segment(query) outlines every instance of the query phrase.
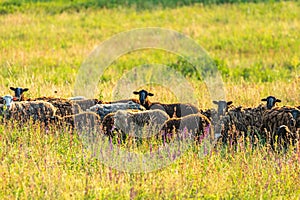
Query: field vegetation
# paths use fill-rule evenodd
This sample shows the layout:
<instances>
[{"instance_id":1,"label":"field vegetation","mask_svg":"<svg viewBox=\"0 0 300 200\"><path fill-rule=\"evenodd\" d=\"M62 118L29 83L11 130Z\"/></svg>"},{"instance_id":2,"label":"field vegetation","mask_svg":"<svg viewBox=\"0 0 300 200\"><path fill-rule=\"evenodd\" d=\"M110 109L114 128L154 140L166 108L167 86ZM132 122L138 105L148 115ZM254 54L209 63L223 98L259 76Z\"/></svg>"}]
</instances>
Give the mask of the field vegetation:
<instances>
[{"instance_id":1,"label":"field vegetation","mask_svg":"<svg viewBox=\"0 0 300 200\"><path fill-rule=\"evenodd\" d=\"M174 30L186 35L202 46L216 63L224 81L227 99L233 101L235 105L252 106L258 105L263 97L273 95L282 100L279 105L300 105L300 3L296 1L262 1L256 2L207 0L201 1L154 0L147 3L143 1L79 1L75 0L68 3L61 1L4 1L0 2L0 90L2 95L11 93L8 86L17 86L28 87L27 97L49 96L70 97L73 93L78 70L84 61L97 46L117 33L137 28L158 27ZM57 199L69 198L76 199L163 199L202 198L213 199L218 198L233 199L300 199L300 149L283 154L275 154L264 146L254 149L244 145L236 151L229 149L213 152L203 158L198 146L193 146L172 164L158 171L138 174L118 171L101 163L87 150L79 137L63 131L51 130L47 135L44 130L34 125L18 128L10 126L0 125L0 199L20 198ZM170 66L182 73L193 87L200 108L208 108L213 106L206 86L200 76L196 77L192 65L179 56L160 50L149 49L132 52L122 56L113 62L99 79L94 81L98 84L93 97L108 100L113 98L113 91L121 77L132 69L143 64L156 63ZM154 93L153 101L176 102L177 98L169 89L159 85L150 85L140 86Z\"/></svg>"}]
</instances>

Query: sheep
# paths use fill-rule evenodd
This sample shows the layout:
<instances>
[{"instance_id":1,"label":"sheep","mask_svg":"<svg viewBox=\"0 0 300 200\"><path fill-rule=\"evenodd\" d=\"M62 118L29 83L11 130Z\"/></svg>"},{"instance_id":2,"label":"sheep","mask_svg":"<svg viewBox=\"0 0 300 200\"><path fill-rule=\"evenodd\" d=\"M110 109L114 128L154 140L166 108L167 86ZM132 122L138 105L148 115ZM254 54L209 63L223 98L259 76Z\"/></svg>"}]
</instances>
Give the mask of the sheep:
<instances>
[{"instance_id":1,"label":"sheep","mask_svg":"<svg viewBox=\"0 0 300 200\"><path fill-rule=\"evenodd\" d=\"M213 139L213 133L210 127L211 122L210 121L207 117L199 113L195 114L188 115L180 118L171 118L164 123L162 127L161 132L162 138L164 142L169 142L172 137L173 139L176 134L177 138L181 138L183 134L187 134L192 133L195 137L196 141L200 141L201 137L205 137L207 134L211 134L211 139Z\"/></svg>"},{"instance_id":2,"label":"sheep","mask_svg":"<svg viewBox=\"0 0 300 200\"><path fill-rule=\"evenodd\" d=\"M30 101L43 101L51 103L57 110L55 114L62 117L65 116L69 115L76 114L80 113L82 111L79 105L78 104L71 101L63 98L47 97L37 97L39 98L29 99L27 100Z\"/></svg>"},{"instance_id":3,"label":"sheep","mask_svg":"<svg viewBox=\"0 0 300 200\"><path fill-rule=\"evenodd\" d=\"M111 113L110 113L105 116L102 121L102 126L101 128L104 134L104 135L108 136L112 138L114 136L113 133L114 129L115 131L114 120L115 112Z\"/></svg>"},{"instance_id":4,"label":"sheep","mask_svg":"<svg viewBox=\"0 0 300 200\"><path fill-rule=\"evenodd\" d=\"M20 123L29 121L31 118L35 123L35 121L44 122L46 126L47 125L49 120L52 116L54 116L56 109L53 105L47 102L42 101L28 102L29 101L15 102L13 101L13 97L11 95L7 95L3 97L6 108L5 111L2 105L2 112L1 112L4 118L8 120L15 120L20 122Z\"/></svg>"},{"instance_id":5,"label":"sheep","mask_svg":"<svg viewBox=\"0 0 300 200\"><path fill-rule=\"evenodd\" d=\"M96 105L91 107L88 109L86 110L97 113L101 118L102 120L107 114L118 111L119 110L125 110L129 109L138 110L146 110L144 107L139 104L135 103L131 101L130 101L126 103L122 103L106 104L96 104Z\"/></svg>"},{"instance_id":6,"label":"sheep","mask_svg":"<svg viewBox=\"0 0 300 200\"><path fill-rule=\"evenodd\" d=\"M263 115L267 108L263 105L259 105L258 107L250 108L242 108L242 106L237 107L229 110L226 114L220 117L220 121L215 125L216 138L217 137L221 136L223 144L227 144L230 140L230 144L237 145L237 139L241 137L250 137L250 141L253 145L257 139L261 138L261 135L259 133L262 122Z\"/></svg>"},{"instance_id":7,"label":"sheep","mask_svg":"<svg viewBox=\"0 0 300 200\"><path fill-rule=\"evenodd\" d=\"M290 144L291 146L290 142L292 142L292 145L296 145L295 144L298 139L299 142L299 137L297 137L297 133L295 132L294 134L286 125L282 125L280 126L279 126L275 133L275 138L277 135L277 146L280 151L283 147L283 149L285 152L288 148Z\"/></svg>"},{"instance_id":8,"label":"sheep","mask_svg":"<svg viewBox=\"0 0 300 200\"><path fill-rule=\"evenodd\" d=\"M101 104L104 103L100 100L96 99L82 99L78 100L71 100L69 101L75 104L79 105L79 106L83 112L84 111L85 111L91 107L97 104Z\"/></svg>"},{"instance_id":9,"label":"sheep","mask_svg":"<svg viewBox=\"0 0 300 200\"><path fill-rule=\"evenodd\" d=\"M135 112L123 110L120 110L115 113L114 118L114 124L117 129L120 130L126 134L136 133L135 134L135 138L141 138L142 136L141 131L142 133L142 128L146 126L150 128L149 133L147 136L148 138L152 134L153 134L157 135L161 128L164 122L168 120L169 116L163 111L159 110L148 110L139 112Z\"/></svg>"},{"instance_id":10,"label":"sheep","mask_svg":"<svg viewBox=\"0 0 300 200\"><path fill-rule=\"evenodd\" d=\"M276 104L277 102L281 102L281 100L276 98L277 97L271 96L269 96L266 98L261 99L261 101L267 101L267 106L266 104L267 108L268 109L269 109L273 108Z\"/></svg>"},{"instance_id":11,"label":"sheep","mask_svg":"<svg viewBox=\"0 0 300 200\"><path fill-rule=\"evenodd\" d=\"M75 130L79 133L94 131L100 132L100 128L101 122L100 118L96 113L92 112L82 112L77 114L64 116L63 117L59 116L56 115L51 117L51 124L55 126L56 127L61 128L63 127L73 132Z\"/></svg>"},{"instance_id":12,"label":"sheep","mask_svg":"<svg viewBox=\"0 0 300 200\"><path fill-rule=\"evenodd\" d=\"M20 101L25 101L24 95L23 93L29 90L28 88L24 88L18 87L14 88L16 87L10 87L11 90L14 91L14 97L18 99Z\"/></svg>"},{"instance_id":13,"label":"sheep","mask_svg":"<svg viewBox=\"0 0 300 200\"><path fill-rule=\"evenodd\" d=\"M279 127L283 125L287 126L292 132L292 133L296 133L298 128L300 127L300 112L297 108L289 107L283 107L279 108L268 110L264 113L262 122L261 131L263 135L266 140L271 146L274 150L274 144L275 140L276 132ZM292 140L292 143L295 144L296 135L290 134L288 138L286 139Z\"/></svg>"},{"instance_id":14,"label":"sheep","mask_svg":"<svg viewBox=\"0 0 300 200\"><path fill-rule=\"evenodd\" d=\"M217 116L219 120L220 116L226 115L225 114L228 110L230 108L230 104L231 106L233 102L231 101L223 101L225 100L215 101L214 99L213 103L217 105L218 105L218 111Z\"/></svg>"},{"instance_id":15,"label":"sheep","mask_svg":"<svg viewBox=\"0 0 300 200\"><path fill-rule=\"evenodd\" d=\"M193 105L185 103L181 103L165 104L157 102L150 102L150 99L149 101L148 96L154 96L154 94L146 91L147 90L141 90L139 91L135 91L133 92L134 94L139 95L139 100L141 105L143 106L148 110L157 109L165 111L169 116L170 118L175 117L181 117L186 116L191 114L195 114L199 112L199 109Z\"/></svg>"}]
</instances>

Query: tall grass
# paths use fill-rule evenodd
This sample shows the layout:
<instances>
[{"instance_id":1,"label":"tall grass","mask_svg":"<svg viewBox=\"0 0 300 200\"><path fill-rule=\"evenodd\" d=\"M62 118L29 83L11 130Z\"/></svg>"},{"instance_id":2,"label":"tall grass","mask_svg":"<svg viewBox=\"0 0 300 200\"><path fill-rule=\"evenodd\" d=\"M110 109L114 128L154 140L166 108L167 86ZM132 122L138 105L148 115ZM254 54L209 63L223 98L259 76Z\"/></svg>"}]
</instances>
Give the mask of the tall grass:
<instances>
[{"instance_id":1,"label":"tall grass","mask_svg":"<svg viewBox=\"0 0 300 200\"><path fill-rule=\"evenodd\" d=\"M298 199L300 194L299 181L299 153L290 152L284 156L277 155L264 149L242 149L236 152L227 153L221 152L215 152L203 158L196 148L191 148L175 162L161 170L149 173L133 174L118 171L104 165L100 162L86 149L78 136L56 131L45 133L45 131L35 127L22 130L1 126L2 133L0 139L0 152L1 162L0 169L1 185L0 198L45 198L49 199L58 198L84 198L91 199L108 198L135 199L144 198L148 199L175 198L233 198L254 199L261 198L265 199L278 198Z\"/></svg>"}]
</instances>

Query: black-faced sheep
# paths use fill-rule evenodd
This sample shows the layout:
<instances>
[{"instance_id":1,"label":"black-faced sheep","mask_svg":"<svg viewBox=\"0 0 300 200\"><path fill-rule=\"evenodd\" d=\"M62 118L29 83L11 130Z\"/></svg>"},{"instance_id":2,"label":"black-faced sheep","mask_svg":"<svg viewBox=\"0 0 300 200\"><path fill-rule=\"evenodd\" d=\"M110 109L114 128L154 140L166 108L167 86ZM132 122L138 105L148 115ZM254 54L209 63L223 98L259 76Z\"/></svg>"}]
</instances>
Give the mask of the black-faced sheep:
<instances>
[{"instance_id":1,"label":"black-faced sheep","mask_svg":"<svg viewBox=\"0 0 300 200\"><path fill-rule=\"evenodd\" d=\"M55 115L56 109L53 105L47 102L41 101L30 102L26 101L16 102L13 101L13 97L9 95L7 95L3 97L6 109L2 108L2 112L4 119L11 120L15 120L21 123L29 121L31 118L35 123L35 121L44 122L46 126L47 125L51 117Z\"/></svg>"},{"instance_id":2,"label":"black-faced sheep","mask_svg":"<svg viewBox=\"0 0 300 200\"><path fill-rule=\"evenodd\" d=\"M209 119L205 116L199 113L195 114L193 114L179 118L172 118L166 121L163 125L161 132L162 138L164 142L168 142L174 138L175 137L177 137L177 139L183 138L185 133L188 137L188 135L191 134L195 137L196 141L198 141L203 137L209 134L210 134L212 140L214 136L210 127L211 123Z\"/></svg>"},{"instance_id":3,"label":"black-faced sheep","mask_svg":"<svg viewBox=\"0 0 300 200\"><path fill-rule=\"evenodd\" d=\"M143 106L148 110L157 109L165 111L169 116L170 118L175 117L181 117L186 116L191 114L195 114L199 112L199 110L196 106L189 104L185 103L181 103L165 104L157 102L150 102L150 99L149 101L148 96L152 96L155 94L150 93L145 90L142 90L138 91L134 91L133 93L137 95L139 95L139 100L141 105Z\"/></svg>"},{"instance_id":4,"label":"black-faced sheep","mask_svg":"<svg viewBox=\"0 0 300 200\"><path fill-rule=\"evenodd\" d=\"M136 110L145 110L145 108L139 104L135 103L131 101L130 101L126 103L122 103L106 104L96 104L96 105L89 108L88 111L94 112L98 114L101 118L102 120L107 114L118 111L119 110L125 110L129 109Z\"/></svg>"},{"instance_id":5,"label":"black-faced sheep","mask_svg":"<svg viewBox=\"0 0 300 200\"><path fill-rule=\"evenodd\" d=\"M276 98L277 97L271 96L269 96L266 98L261 99L261 101L267 101L267 106L266 104L267 108L267 109L271 109L275 106L277 102L281 102L281 100Z\"/></svg>"},{"instance_id":6,"label":"black-faced sheep","mask_svg":"<svg viewBox=\"0 0 300 200\"><path fill-rule=\"evenodd\" d=\"M18 99L20 101L25 101L24 95L23 93L29 90L28 88L24 88L18 87L14 88L16 87L10 87L11 90L14 91L14 97Z\"/></svg>"}]
</instances>

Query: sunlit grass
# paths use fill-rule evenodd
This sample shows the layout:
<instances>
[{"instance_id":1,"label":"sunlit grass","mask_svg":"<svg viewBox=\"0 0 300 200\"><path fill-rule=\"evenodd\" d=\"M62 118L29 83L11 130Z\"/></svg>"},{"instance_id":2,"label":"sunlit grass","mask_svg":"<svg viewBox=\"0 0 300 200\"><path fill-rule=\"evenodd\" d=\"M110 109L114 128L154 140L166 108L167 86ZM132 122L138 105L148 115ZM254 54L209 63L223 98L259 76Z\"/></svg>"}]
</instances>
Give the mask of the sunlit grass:
<instances>
[{"instance_id":1,"label":"sunlit grass","mask_svg":"<svg viewBox=\"0 0 300 200\"><path fill-rule=\"evenodd\" d=\"M78 70L85 59L95 47L115 34L136 28L151 27L161 27L178 31L190 37L203 47L217 63L225 83L226 99L233 101L235 105L254 106L260 104L260 99L273 94L283 101L278 105L300 105L300 56L300 15L299 2L282 2L230 4L204 6L199 4L174 8L170 7L140 10L133 7L125 8L102 9L92 8L60 12L63 2L54 5L49 12L42 4L26 9L16 10L0 16L0 85L1 95L10 94L9 86L29 87L26 97L48 96L69 97L73 94L74 86ZM118 171L99 162L85 146L82 140L75 134L59 130L46 131L37 125L24 126L20 129L13 128L9 125L0 125L0 199L10 199L14 198L55 199L69 198L80 199L127 199L131 198L142 199L230 198L239 199L300 199L300 173L300 160L299 148L294 153L291 149L286 155L278 155L271 152L264 146L253 150L247 147L234 151L227 150L214 152L203 158L198 146L194 146L186 151L178 160L163 169L149 173L133 174ZM124 55L114 62L104 73L100 80L92 80L99 82L93 96L105 100L113 99L113 92L120 78L136 66L152 63L171 65L177 62L179 58L175 55L159 50L143 50ZM212 107L209 91L203 81L188 76L186 80L191 84L199 108L208 108ZM181 101L170 89L158 84L149 84L135 89L145 88L155 94L150 100L170 103ZM149 142L130 150L143 152L150 148ZM127 142L121 148L134 148Z\"/></svg>"}]
</instances>

